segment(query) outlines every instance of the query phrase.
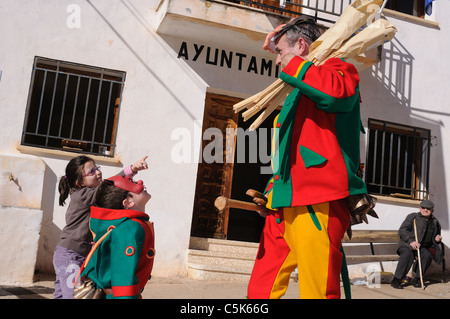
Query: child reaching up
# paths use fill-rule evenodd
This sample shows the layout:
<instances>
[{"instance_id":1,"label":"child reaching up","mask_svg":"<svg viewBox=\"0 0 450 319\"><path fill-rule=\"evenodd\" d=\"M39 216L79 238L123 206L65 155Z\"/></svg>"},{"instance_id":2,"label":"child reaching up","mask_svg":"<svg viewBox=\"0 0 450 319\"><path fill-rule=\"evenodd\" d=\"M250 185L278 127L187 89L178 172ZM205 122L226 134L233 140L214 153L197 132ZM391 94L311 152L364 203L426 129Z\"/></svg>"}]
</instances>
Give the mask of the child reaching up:
<instances>
[{"instance_id":1,"label":"child reaching up","mask_svg":"<svg viewBox=\"0 0 450 319\"><path fill-rule=\"evenodd\" d=\"M102 182L102 174L99 167L92 158L82 155L71 159L65 168L65 176L61 177L59 184L59 205L64 207L66 199L70 196L70 202L65 216L66 224L62 231L60 241L57 245L54 252L53 261L56 277L54 299L73 299L73 278L84 261L92 246L93 237L89 229L89 224L90 206L94 204L95 195L99 186ZM133 177L138 171L149 168L146 162L147 155L132 165L125 168L119 175Z\"/></svg>"},{"instance_id":2,"label":"child reaching up","mask_svg":"<svg viewBox=\"0 0 450 319\"><path fill-rule=\"evenodd\" d=\"M150 277L153 265L153 259L155 254L154 245L154 234L153 223L149 222L149 217L145 212L145 206L152 196L147 193L142 181L135 182L126 176L114 176L105 180L98 189L96 196L95 206L91 207L90 228L94 235L94 242L102 238L101 244L89 256L83 265L84 269L81 276L87 276L96 284L98 289L103 289L107 299L138 299Z\"/></svg>"}]
</instances>

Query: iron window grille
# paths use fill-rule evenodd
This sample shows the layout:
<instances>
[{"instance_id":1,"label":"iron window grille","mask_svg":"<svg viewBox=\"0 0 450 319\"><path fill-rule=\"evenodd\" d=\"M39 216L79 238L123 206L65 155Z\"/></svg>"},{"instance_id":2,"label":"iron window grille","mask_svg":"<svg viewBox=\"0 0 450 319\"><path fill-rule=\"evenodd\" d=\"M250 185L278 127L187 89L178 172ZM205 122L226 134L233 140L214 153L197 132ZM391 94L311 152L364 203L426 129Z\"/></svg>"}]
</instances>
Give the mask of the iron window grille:
<instances>
[{"instance_id":1,"label":"iron window grille","mask_svg":"<svg viewBox=\"0 0 450 319\"><path fill-rule=\"evenodd\" d=\"M392 10L404 13L410 15L419 17L424 18L425 14L425 0L412 0L408 1L400 0L388 0L385 7Z\"/></svg>"},{"instance_id":2,"label":"iron window grille","mask_svg":"<svg viewBox=\"0 0 450 319\"><path fill-rule=\"evenodd\" d=\"M295 16L305 15L313 17L317 21L334 24L343 11L353 0L286 0L286 6L281 8L279 0L225 0L225 1L237 3L255 8L288 16L297 17Z\"/></svg>"},{"instance_id":3,"label":"iron window grille","mask_svg":"<svg viewBox=\"0 0 450 319\"><path fill-rule=\"evenodd\" d=\"M320 21L327 23L334 24L345 8L355 0L286 0L284 8L280 4L280 0L224 0L226 1L240 4L255 8L261 9L265 11L272 12L288 16L296 17L302 15L307 15L313 17L316 21ZM425 14L425 0L388 0L385 5L385 8L404 13L410 15L424 18Z\"/></svg>"},{"instance_id":4,"label":"iron window grille","mask_svg":"<svg viewBox=\"0 0 450 319\"><path fill-rule=\"evenodd\" d=\"M35 57L33 67L21 143L23 145L112 157L114 156L116 134L121 96L125 79L125 72L39 57Z\"/></svg>"},{"instance_id":5,"label":"iron window grille","mask_svg":"<svg viewBox=\"0 0 450 319\"><path fill-rule=\"evenodd\" d=\"M429 192L430 153L431 143L431 130L374 119L368 119L368 145L366 158L365 179L369 193L383 195L421 200L428 198Z\"/></svg>"}]
</instances>

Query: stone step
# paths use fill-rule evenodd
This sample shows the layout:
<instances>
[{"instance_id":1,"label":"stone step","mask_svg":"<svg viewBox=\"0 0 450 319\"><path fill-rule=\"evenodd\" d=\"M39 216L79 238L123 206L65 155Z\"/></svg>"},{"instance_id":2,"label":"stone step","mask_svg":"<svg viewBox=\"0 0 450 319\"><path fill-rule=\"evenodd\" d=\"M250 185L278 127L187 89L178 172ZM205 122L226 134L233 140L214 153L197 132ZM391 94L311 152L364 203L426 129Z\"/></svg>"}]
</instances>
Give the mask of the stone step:
<instances>
[{"instance_id":1,"label":"stone step","mask_svg":"<svg viewBox=\"0 0 450 319\"><path fill-rule=\"evenodd\" d=\"M248 254L256 256L257 251L259 246L259 243L248 242L219 239L209 238L191 237L189 249L226 252L234 254Z\"/></svg>"},{"instance_id":2,"label":"stone step","mask_svg":"<svg viewBox=\"0 0 450 319\"><path fill-rule=\"evenodd\" d=\"M190 249L188 261L192 263L198 264L219 265L228 267L243 268L248 269L251 271L253 267L256 255L257 254L241 254L243 253L235 254L226 252L216 251L212 251L198 250Z\"/></svg>"},{"instance_id":3,"label":"stone step","mask_svg":"<svg viewBox=\"0 0 450 319\"><path fill-rule=\"evenodd\" d=\"M222 259L230 260L232 262L237 260L248 261L254 262L256 257L256 250L254 253L246 254L248 253L237 252L215 251L201 250L193 249L189 249L189 255L196 257L202 258L203 257L217 259L219 260Z\"/></svg>"},{"instance_id":4,"label":"stone step","mask_svg":"<svg viewBox=\"0 0 450 319\"><path fill-rule=\"evenodd\" d=\"M196 263L188 262L188 276L193 279L200 280L228 281L249 281L251 273L251 269L250 271L244 268L231 267L222 265L211 265L207 263L198 264Z\"/></svg>"},{"instance_id":5,"label":"stone step","mask_svg":"<svg viewBox=\"0 0 450 319\"><path fill-rule=\"evenodd\" d=\"M249 281L258 249L259 244L249 242L235 241L207 238L191 237L190 243L190 247L188 255L188 277L199 280L222 280ZM293 273L291 278L296 279L298 274Z\"/></svg>"},{"instance_id":6,"label":"stone step","mask_svg":"<svg viewBox=\"0 0 450 319\"><path fill-rule=\"evenodd\" d=\"M249 281L258 247L258 243L253 243L237 241L209 238L191 237L190 242L190 247L188 255L188 274L190 278L201 280L224 280Z\"/></svg>"}]
</instances>

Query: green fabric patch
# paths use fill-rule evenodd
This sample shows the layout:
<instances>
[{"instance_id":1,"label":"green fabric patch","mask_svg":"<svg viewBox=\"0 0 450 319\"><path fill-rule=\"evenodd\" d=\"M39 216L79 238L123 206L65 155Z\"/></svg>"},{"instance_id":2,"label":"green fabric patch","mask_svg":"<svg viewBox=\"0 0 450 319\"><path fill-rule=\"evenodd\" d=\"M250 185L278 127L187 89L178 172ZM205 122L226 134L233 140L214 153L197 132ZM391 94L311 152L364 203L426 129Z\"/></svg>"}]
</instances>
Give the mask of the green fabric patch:
<instances>
[{"instance_id":1,"label":"green fabric patch","mask_svg":"<svg viewBox=\"0 0 450 319\"><path fill-rule=\"evenodd\" d=\"M307 205L307 208L309 213L311 217L313 222L319 231L323 230L318 219L316 215L314 210L311 205Z\"/></svg>"},{"instance_id":2,"label":"green fabric patch","mask_svg":"<svg viewBox=\"0 0 450 319\"><path fill-rule=\"evenodd\" d=\"M315 166L320 165L326 162L328 160L319 154L311 150L304 146L300 145L299 151L302 158L305 164L305 167L308 168L312 166Z\"/></svg>"}]
</instances>

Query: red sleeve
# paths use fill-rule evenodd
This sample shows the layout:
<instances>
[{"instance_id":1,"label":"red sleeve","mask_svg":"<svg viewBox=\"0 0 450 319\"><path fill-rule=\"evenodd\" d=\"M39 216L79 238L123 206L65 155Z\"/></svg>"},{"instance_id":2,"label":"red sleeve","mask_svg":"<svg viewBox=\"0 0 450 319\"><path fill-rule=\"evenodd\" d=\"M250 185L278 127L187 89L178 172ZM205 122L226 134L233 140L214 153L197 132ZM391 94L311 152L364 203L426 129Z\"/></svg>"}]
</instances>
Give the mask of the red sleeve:
<instances>
[{"instance_id":1,"label":"red sleeve","mask_svg":"<svg viewBox=\"0 0 450 319\"><path fill-rule=\"evenodd\" d=\"M304 60L299 57L294 57L282 71L279 78L298 89L316 103L318 107L329 112L343 112L350 111L349 106L354 103L348 103L349 99L359 98L359 76L355 67L351 64L337 58L328 59L322 66L316 66L311 62Z\"/></svg>"}]
</instances>

